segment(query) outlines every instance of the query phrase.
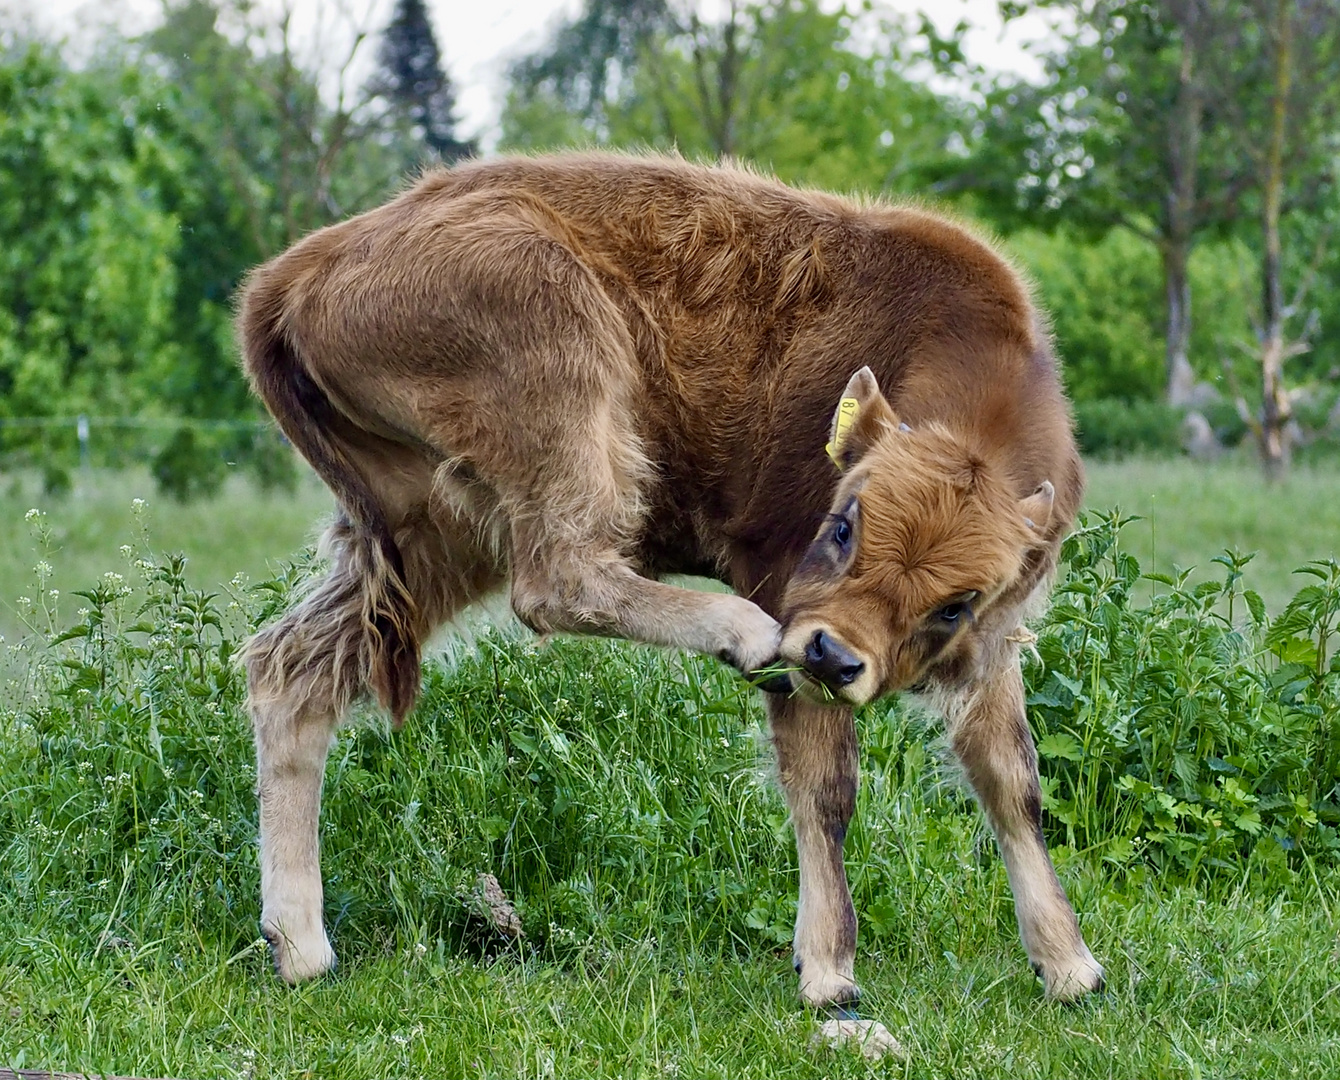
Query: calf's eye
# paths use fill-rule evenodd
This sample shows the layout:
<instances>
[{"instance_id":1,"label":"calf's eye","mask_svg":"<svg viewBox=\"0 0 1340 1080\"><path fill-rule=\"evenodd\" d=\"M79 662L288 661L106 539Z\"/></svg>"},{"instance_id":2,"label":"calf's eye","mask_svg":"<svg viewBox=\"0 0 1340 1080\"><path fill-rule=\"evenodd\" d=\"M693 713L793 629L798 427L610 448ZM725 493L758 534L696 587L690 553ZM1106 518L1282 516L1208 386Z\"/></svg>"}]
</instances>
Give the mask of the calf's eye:
<instances>
[{"instance_id":1,"label":"calf's eye","mask_svg":"<svg viewBox=\"0 0 1340 1080\"><path fill-rule=\"evenodd\" d=\"M965 595L942 606L936 613L936 618L946 625L955 626L964 617L971 618L972 614L971 604L976 598L978 594L974 592Z\"/></svg>"},{"instance_id":2,"label":"calf's eye","mask_svg":"<svg viewBox=\"0 0 1340 1080\"><path fill-rule=\"evenodd\" d=\"M837 522L833 530L832 538L835 543L844 553L849 547L851 540L851 526L847 520L843 519Z\"/></svg>"}]
</instances>

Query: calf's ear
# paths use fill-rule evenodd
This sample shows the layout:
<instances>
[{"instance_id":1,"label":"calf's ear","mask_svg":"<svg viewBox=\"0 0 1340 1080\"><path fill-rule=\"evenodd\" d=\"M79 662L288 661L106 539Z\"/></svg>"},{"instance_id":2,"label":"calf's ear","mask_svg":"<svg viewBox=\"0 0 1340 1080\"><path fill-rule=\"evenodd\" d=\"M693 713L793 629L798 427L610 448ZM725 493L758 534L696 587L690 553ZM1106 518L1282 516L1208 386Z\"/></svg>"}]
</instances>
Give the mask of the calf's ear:
<instances>
[{"instance_id":1,"label":"calf's ear","mask_svg":"<svg viewBox=\"0 0 1340 1080\"><path fill-rule=\"evenodd\" d=\"M840 471L850 468L870 447L884 431L899 428L899 419L880 391L874 373L867 365L851 376L834 413L830 428L830 438L826 448L828 455Z\"/></svg>"},{"instance_id":2,"label":"calf's ear","mask_svg":"<svg viewBox=\"0 0 1340 1080\"><path fill-rule=\"evenodd\" d=\"M1040 532L1046 527L1051 517L1054 500L1054 488L1050 481L1045 481L1030 495L1018 501L1018 506L1025 523L1031 529Z\"/></svg>"}]
</instances>

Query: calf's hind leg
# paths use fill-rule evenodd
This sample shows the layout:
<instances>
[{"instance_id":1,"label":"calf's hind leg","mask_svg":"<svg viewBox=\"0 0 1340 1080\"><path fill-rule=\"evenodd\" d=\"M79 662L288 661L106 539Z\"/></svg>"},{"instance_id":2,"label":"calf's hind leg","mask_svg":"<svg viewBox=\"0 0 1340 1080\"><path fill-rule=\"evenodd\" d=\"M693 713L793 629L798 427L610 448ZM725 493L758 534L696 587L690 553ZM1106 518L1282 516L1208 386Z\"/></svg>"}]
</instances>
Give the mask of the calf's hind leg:
<instances>
[{"instance_id":1,"label":"calf's hind leg","mask_svg":"<svg viewBox=\"0 0 1340 1080\"><path fill-rule=\"evenodd\" d=\"M318 832L323 773L335 729L353 701L367 689L379 639L367 622L365 596L375 572L354 529L338 523L327 537L334 563L328 577L278 622L257 634L247 646L248 691L257 753L262 910L261 930L271 945L277 971L289 984L319 975L334 967L335 956L323 925L323 901ZM418 537L398 536L405 559L411 594L416 597L419 640L461 607L497 584L498 575L487 562L472 559L468 545L453 550L434 532L421 532Z\"/></svg>"},{"instance_id":2,"label":"calf's hind leg","mask_svg":"<svg viewBox=\"0 0 1340 1080\"><path fill-rule=\"evenodd\" d=\"M1084 943L1074 911L1053 868L1041 830L1041 798L1036 753L1025 715L1023 683L1014 649L994 672L966 693L952 698L946 711L952 745L996 835L1012 889L1022 941L1035 970L1042 976L1048 997L1069 1001L1103 987L1103 970Z\"/></svg>"},{"instance_id":3,"label":"calf's hind leg","mask_svg":"<svg viewBox=\"0 0 1340 1080\"><path fill-rule=\"evenodd\" d=\"M319 856L318 830L323 771L335 728L352 701L366 685L360 580L338 564L328 578L282 619L253 638L247 649L248 689L257 757L262 905L261 930L269 942L279 975L289 983L320 975L334 966L335 956L323 926L323 894Z\"/></svg>"}]
</instances>

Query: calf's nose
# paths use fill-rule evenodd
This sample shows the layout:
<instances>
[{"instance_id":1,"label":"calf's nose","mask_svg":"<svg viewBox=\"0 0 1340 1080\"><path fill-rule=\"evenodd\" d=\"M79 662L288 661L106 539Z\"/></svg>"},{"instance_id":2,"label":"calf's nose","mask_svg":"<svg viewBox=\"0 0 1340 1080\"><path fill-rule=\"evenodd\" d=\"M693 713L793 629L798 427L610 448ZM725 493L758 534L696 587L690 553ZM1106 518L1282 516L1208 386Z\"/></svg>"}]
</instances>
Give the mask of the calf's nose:
<instances>
[{"instance_id":1,"label":"calf's nose","mask_svg":"<svg viewBox=\"0 0 1340 1080\"><path fill-rule=\"evenodd\" d=\"M864 665L850 650L819 629L806 645L804 666L809 673L828 685L839 687L848 685L856 679L864 669Z\"/></svg>"}]
</instances>

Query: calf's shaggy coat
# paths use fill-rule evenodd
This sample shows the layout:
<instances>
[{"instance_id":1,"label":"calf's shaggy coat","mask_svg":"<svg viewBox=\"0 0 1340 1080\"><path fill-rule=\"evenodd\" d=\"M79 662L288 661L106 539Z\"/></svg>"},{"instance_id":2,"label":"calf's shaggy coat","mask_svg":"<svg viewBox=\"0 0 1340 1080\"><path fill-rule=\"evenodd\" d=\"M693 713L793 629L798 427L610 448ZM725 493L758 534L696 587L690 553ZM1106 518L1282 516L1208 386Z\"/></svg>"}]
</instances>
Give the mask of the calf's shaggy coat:
<instances>
[{"instance_id":1,"label":"calf's shaggy coat","mask_svg":"<svg viewBox=\"0 0 1340 1080\"><path fill-rule=\"evenodd\" d=\"M712 653L747 673L772 665L766 698L782 784L793 816L801 876L794 949L802 999L819 1008L853 1001L856 924L841 855L858 783L853 706L894 691L914 689L944 712L952 744L994 829L1008 869L1024 944L1050 995L1070 999L1102 983L1042 841L1036 756L1027 726L1015 633L1031 599L1044 591L1081 497L1082 473L1048 339L1019 279L991 248L955 224L916 208L857 204L738 171L662 159L588 155L506 159L432 172L388 205L311 235L251 275L239 319L248 376L284 431L336 494L341 510L325 541L333 563L327 579L248 647L249 688L258 754L264 928L283 978L293 981L325 972L335 960L323 927L317 827L323 765L334 728L354 697L370 689L399 723L418 693L420 642L469 603L504 587L519 618L537 630L602 634ZM674 571L719 576L736 595L696 593L657 580Z\"/></svg>"}]
</instances>

